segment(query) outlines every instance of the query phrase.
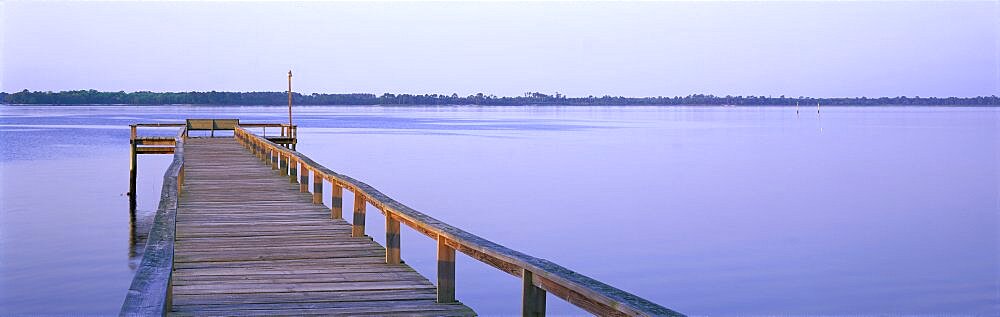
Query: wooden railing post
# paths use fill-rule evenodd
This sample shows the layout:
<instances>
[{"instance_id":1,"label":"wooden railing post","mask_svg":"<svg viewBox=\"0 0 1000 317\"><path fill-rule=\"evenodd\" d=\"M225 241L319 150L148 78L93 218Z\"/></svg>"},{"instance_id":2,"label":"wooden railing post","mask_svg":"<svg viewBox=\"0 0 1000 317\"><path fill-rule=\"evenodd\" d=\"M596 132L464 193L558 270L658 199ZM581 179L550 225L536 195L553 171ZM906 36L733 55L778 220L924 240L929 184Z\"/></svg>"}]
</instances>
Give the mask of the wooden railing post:
<instances>
[{"instance_id":1,"label":"wooden railing post","mask_svg":"<svg viewBox=\"0 0 1000 317\"><path fill-rule=\"evenodd\" d=\"M257 146L259 150L259 154L262 162L267 163L269 159L269 151L265 148L263 144L258 141Z\"/></svg>"},{"instance_id":2,"label":"wooden railing post","mask_svg":"<svg viewBox=\"0 0 1000 317\"><path fill-rule=\"evenodd\" d=\"M385 210L386 230L386 264L401 264L400 251L401 246L400 227L400 222L396 219L394 217L391 212Z\"/></svg>"},{"instance_id":3,"label":"wooden railing post","mask_svg":"<svg viewBox=\"0 0 1000 317\"><path fill-rule=\"evenodd\" d=\"M452 303L456 301L455 294L455 250L451 247L447 245L445 237L439 235L437 239L437 303Z\"/></svg>"},{"instance_id":4,"label":"wooden railing post","mask_svg":"<svg viewBox=\"0 0 1000 317\"><path fill-rule=\"evenodd\" d=\"M289 157L289 164L288 162L289 170L289 179L290 183L294 183L297 181L298 175L297 176L298 170L298 160L295 159L291 157Z\"/></svg>"},{"instance_id":5,"label":"wooden railing post","mask_svg":"<svg viewBox=\"0 0 1000 317\"><path fill-rule=\"evenodd\" d=\"M280 157L280 153L277 149L272 149L271 152L272 153L271 158L272 170L278 170L279 168L278 166Z\"/></svg>"},{"instance_id":6,"label":"wooden railing post","mask_svg":"<svg viewBox=\"0 0 1000 317\"><path fill-rule=\"evenodd\" d=\"M331 219L342 219L343 192L343 188L338 184L331 181L332 185L331 195L332 197L331 202Z\"/></svg>"},{"instance_id":7,"label":"wooden railing post","mask_svg":"<svg viewBox=\"0 0 1000 317\"><path fill-rule=\"evenodd\" d=\"M303 165L301 169L299 185L300 183L300 192L304 193L308 192L309 178L310 171L308 167L304 164Z\"/></svg>"},{"instance_id":8,"label":"wooden railing post","mask_svg":"<svg viewBox=\"0 0 1000 317\"><path fill-rule=\"evenodd\" d=\"M248 137L247 143L249 148L254 155L259 159L260 159L260 152L255 140L253 139L249 139Z\"/></svg>"},{"instance_id":9,"label":"wooden railing post","mask_svg":"<svg viewBox=\"0 0 1000 317\"><path fill-rule=\"evenodd\" d=\"M288 173L290 158L287 154L281 153L278 164L279 164L279 173L283 176L288 175Z\"/></svg>"},{"instance_id":10,"label":"wooden railing post","mask_svg":"<svg viewBox=\"0 0 1000 317\"><path fill-rule=\"evenodd\" d=\"M522 298L522 316L545 316L545 308L546 292L534 285L533 277L533 273L526 269L522 269L522 281L523 285Z\"/></svg>"},{"instance_id":11,"label":"wooden railing post","mask_svg":"<svg viewBox=\"0 0 1000 317\"><path fill-rule=\"evenodd\" d=\"M323 182L325 178L318 170L313 170L313 186L314 184L313 191L312 202L315 204L322 204Z\"/></svg>"},{"instance_id":12,"label":"wooden railing post","mask_svg":"<svg viewBox=\"0 0 1000 317\"><path fill-rule=\"evenodd\" d=\"M354 207L352 227L352 237L361 237L365 236L365 228L366 206L366 202L364 197L355 189L354 197Z\"/></svg>"}]
</instances>

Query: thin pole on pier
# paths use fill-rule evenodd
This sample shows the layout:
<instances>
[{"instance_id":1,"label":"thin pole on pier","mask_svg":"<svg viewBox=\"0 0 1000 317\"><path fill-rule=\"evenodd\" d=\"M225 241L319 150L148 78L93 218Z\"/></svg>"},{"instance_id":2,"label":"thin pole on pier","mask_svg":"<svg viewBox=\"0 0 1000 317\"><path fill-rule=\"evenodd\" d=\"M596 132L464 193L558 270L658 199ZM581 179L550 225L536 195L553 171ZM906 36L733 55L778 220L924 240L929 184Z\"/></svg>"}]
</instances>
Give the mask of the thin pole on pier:
<instances>
[{"instance_id":1,"label":"thin pole on pier","mask_svg":"<svg viewBox=\"0 0 1000 317\"><path fill-rule=\"evenodd\" d=\"M293 71L289 70L288 75L288 109L289 129L291 129L292 121L292 72Z\"/></svg>"}]
</instances>

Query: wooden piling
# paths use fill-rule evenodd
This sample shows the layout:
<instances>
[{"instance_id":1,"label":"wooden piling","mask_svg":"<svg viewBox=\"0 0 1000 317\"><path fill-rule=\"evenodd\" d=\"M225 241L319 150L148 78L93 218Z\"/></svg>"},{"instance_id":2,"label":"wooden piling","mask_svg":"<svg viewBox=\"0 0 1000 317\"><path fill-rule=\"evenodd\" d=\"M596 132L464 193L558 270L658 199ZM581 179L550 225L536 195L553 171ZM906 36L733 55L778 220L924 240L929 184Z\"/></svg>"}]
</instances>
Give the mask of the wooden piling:
<instances>
[{"instance_id":1,"label":"wooden piling","mask_svg":"<svg viewBox=\"0 0 1000 317\"><path fill-rule=\"evenodd\" d=\"M129 199L130 211L134 212L137 206L136 194L137 162L137 146L136 142L137 134L137 126L133 124L129 126L131 130L130 143L130 179L128 195Z\"/></svg>"}]
</instances>

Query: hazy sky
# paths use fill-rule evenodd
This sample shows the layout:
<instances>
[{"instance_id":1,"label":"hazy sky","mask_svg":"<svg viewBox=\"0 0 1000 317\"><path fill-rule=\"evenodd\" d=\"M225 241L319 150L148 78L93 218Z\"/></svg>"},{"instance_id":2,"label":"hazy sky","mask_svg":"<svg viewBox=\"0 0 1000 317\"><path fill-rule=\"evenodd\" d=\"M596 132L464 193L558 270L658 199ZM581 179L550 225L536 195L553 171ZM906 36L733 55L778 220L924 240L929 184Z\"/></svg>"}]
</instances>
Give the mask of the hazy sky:
<instances>
[{"instance_id":1,"label":"hazy sky","mask_svg":"<svg viewBox=\"0 0 1000 317\"><path fill-rule=\"evenodd\" d=\"M572 96L602 95L669 96L699 93L722 95L853 96L957 96L1000 95L1000 5L998 1L954 2L479 2L303 3L221 2L217 3L53 2L7 1L2 6L2 91L72 89L178 91L285 91L287 70L293 69L296 92L442 93L520 95L527 91L558 92Z\"/></svg>"}]
</instances>

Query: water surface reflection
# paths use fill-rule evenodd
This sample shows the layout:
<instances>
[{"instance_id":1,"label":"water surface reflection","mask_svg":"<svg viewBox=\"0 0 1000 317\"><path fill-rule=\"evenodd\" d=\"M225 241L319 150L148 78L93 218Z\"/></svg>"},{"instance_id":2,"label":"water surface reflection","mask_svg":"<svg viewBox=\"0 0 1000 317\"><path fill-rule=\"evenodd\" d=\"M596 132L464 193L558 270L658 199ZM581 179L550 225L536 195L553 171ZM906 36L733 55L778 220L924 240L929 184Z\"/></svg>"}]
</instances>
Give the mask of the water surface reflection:
<instances>
[{"instance_id":1,"label":"water surface reflection","mask_svg":"<svg viewBox=\"0 0 1000 317\"><path fill-rule=\"evenodd\" d=\"M821 116L791 108L647 107L302 107L295 110L301 138L299 150L331 168L363 180L418 210L504 245L552 261L680 311L693 314L996 314L1000 309L998 259L1000 156L1000 112L993 108L890 108L824 107ZM283 107L1 107L0 121L0 315L47 314L112 314L117 311L139 259L159 196L160 183L170 155L144 155L139 160L138 210L128 213L128 124L135 122L176 122L188 117L239 117L244 121L284 121ZM519 281L462 255L458 260L458 298L485 315L518 313ZM403 229L403 258L426 276L434 277L434 243L417 233ZM550 297L550 312L572 314L580 312ZM370 233L382 232L380 214L369 213Z\"/></svg>"}]
</instances>

